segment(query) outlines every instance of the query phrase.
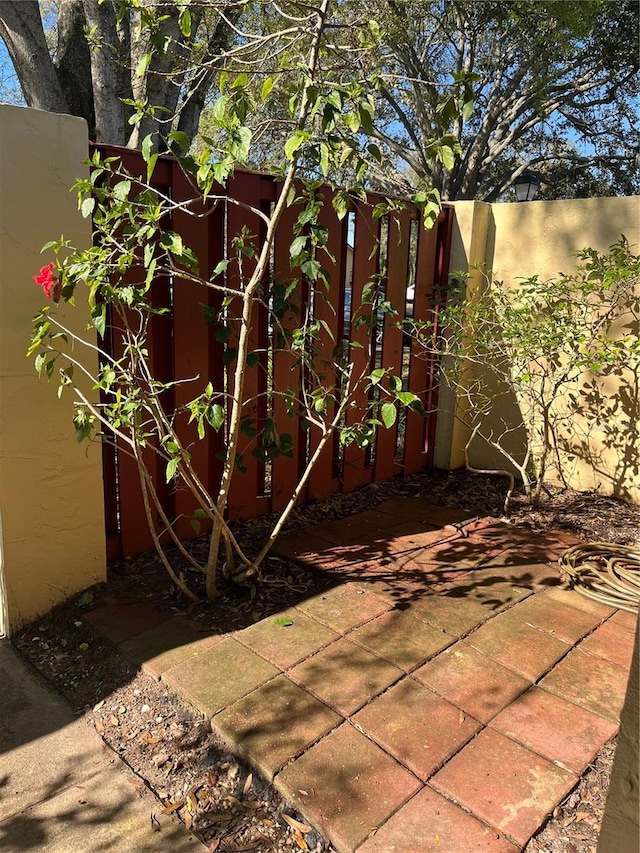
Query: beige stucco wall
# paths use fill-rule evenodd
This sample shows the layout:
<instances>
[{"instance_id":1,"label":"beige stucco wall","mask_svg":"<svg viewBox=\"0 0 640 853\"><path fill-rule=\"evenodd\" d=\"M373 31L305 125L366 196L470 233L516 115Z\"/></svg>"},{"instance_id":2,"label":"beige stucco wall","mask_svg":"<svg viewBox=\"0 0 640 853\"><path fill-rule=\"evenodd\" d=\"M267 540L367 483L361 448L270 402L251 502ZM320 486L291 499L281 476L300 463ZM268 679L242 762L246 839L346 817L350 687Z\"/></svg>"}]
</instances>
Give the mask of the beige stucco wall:
<instances>
[{"instance_id":1,"label":"beige stucco wall","mask_svg":"<svg viewBox=\"0 0 640 853\"><path fill-rule=\"evenodd\" d=\"M634 197L541 202L490 204L479 202L459 202L455 204L456 217L450 270L464 270L473 264L481 264L507 286L518 278L537 275L544 279L571 272L577 263L574 253L587 246L603 252L623 234L640 253L640 198ZM597 384L612 413L603 418L605 429L595 427L585 408L585 416L572 419L573 434L564 437L571 445L570 451L564 454L563 469L571 486L581 489L598 489L607 494L617 494L640 503L640 446L634 436L640 414L640 404L637 380L630 372L620 380L610 378ZM437 436L436 465L445 468L456 468L464 463L463 448L469 433L455 419L456 404L450 393L444 392ZM480 441L474 441L470 449L470 463L479 468L505 468L505 460ZM517 421L518 411L515 399L509 417Z\"/></svg>"},{"instance_id":2,"label":"beige stucco wall","mask_svg":"<svg viewBox=\"0 0 640 853\"><path fill-rule=\"evenodd\" d=\"M62 234L81 246L90 242L90 224L79 215L74 194L68 192L87 157L87 126L81 119L4 105L0 107L0 513L2 536L0 543L0 570L5 590L4 630L7 634L40 615L69 595L106 578L101 457L99 448L77 445L72 425L72 402L70 397L57 398L57 382L37 379L31 358L25 357L33 317L46 301L31 277L53 257L39 254L42 244ZM89 316L79 309L69 309L65 318L73 331L82 332Z\"/></svg>"}]
</instances>

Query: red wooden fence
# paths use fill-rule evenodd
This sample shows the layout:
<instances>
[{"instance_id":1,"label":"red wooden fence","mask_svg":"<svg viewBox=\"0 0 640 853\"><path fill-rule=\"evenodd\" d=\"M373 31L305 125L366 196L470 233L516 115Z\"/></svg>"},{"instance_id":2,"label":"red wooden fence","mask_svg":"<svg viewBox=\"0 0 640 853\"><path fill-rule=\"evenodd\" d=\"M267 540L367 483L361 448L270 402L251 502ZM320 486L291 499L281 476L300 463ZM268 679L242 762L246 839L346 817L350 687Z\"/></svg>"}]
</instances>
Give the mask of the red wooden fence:
<instances>
[{"instance_id":1,"label":"red wooden fence","mask_svg":"<svg viewBox=\"0 0 640 853\"><path fill-rule=\"evenodd\" d=\"M453 209L445 207L435 227L427 232L420 224L418 211L410 207L395 216L373 221L371 208L382 198L370 193L368 205L359 201L345 219L339 221L331 205L331 191L327 186L320 220L329 230L329 249L336 262L330 265L332 307L317 300L314 316L326 322L335 340L361 338L364 332L351 327L351 306L360 306L364 283L386 265L386 296L400 313L380 327L373 360L402 377L406 387L421 396L428 417L407 411L390 430L380 429L374 447L366 452L353 445L341 449L337 441L327 448L309 480L303 499L322 498L336 492L347 492L372 481L384 481L399 473L410 474L432 463L437 396L434 362L415 357L411 344L397 325L411 310L416 319L432 318L437 294L447 280ZM229 496L229 517L249 518L283 508L318 438L316 430L305 430L301 421L287 417L283 403L277 398L268 414L265 393L270 373L275 388L291 386L292 359L287 353L270 351L270 328L266 309L256 309L253 325L254 346L260 352L258 365L246 373L245 399L258 399L252 414L259 423L269 414L276 420L279 432L291 434L294 444L293 458L281 457L264 464L251 455L252 439L243 436L241 450L246 473L236 475ZM220 295L183 280L153 284L154 303L171 309L169 313L153 317L150 326L149 357L153 374L166 381L198 376L199 383L177 384L164 404L177 410L211 381L215 389L224 387L224 344L216 339L213 328L203 321L203 303L215 312L220 308ZM135 463L116 447L104 446L104 470L108 556L131 556L152 548ZM260 234L261 219L235 204L221 205L201 220L175 210L170 226L198 256L201 275L208 276L225 254L225 245L245 224L253 234ZM224 450L224 435L208 429L204 440L198 441L194 426L178 415L177 429L201 478L215 496L221 473L220 452ZM165 510L184 539L194 535L190 523L194 507L190 493L165 486L164 465L150 450L148 461ZM227 189L232 197L267 211L279 188L275 177L237 169ZM177 201L193 198L193 191L176 160L170 157L159 158L152 183ZM287 208L277 234L272 261L272 275L290 278L289 251L297 210ZM146 167L138 153L110 146L98 146L106 156L119 156L130 173L143 176ZM118 334L112 328L106 339L113 355L118 355ZM359 368L367 350L352 348L351 357ZM371 252L380 236L382 248L377 257ZM335 346L327 333L326 344L329 351ZM292 316L282 322L296 322Z\"/></svg>"}]
</instances>

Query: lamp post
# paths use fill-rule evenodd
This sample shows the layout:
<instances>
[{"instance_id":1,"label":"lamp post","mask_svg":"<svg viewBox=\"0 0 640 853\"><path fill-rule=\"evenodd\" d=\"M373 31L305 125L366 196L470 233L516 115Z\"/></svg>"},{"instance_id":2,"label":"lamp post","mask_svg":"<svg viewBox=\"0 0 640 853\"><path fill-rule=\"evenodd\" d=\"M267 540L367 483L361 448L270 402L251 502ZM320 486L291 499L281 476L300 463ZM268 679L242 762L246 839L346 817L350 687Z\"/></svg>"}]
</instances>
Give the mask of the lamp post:
<instances>
[{"instance_id":1,"label":"lamp post","mask_svg":"<svg viewBox=\"0 0 640 853\"><path fill-rule=\"evenodd\" d=\"M522 202L533 200L541 184L540 179L535 175L529 171L525 171L515 180L514 185L517 201Z\"/></svg>"}]
</instances>

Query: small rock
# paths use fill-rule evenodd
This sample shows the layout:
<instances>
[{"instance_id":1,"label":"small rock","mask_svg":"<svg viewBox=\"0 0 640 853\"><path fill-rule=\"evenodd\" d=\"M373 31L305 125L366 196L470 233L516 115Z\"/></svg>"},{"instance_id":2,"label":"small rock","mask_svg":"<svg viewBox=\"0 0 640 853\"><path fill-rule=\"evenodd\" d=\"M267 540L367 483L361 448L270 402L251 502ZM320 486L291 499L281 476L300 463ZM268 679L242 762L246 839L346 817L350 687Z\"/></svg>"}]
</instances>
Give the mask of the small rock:
<instances>
[{"instance_id":1,"label":"small rock","mask_svg":"<svg viewBox=\"0 0 640 853\"><path fill-rule=\"evenodd\" d=\"M144 714L151 710L150 706L147 704L145 704L140 707L140 712Z\"/></svg>"}]
</instances>

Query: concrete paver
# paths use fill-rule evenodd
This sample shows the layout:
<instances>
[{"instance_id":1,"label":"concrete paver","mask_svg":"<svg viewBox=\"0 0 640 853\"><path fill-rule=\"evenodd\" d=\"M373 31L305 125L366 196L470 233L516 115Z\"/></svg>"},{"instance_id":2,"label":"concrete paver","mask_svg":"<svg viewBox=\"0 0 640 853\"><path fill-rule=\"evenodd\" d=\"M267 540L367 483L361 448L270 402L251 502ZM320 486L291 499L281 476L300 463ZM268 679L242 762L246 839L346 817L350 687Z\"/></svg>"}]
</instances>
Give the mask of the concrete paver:
<instances>
[{"instance_id":1,"label":"concrete paver","mask_svg":"<svg viewBox=\"0 0 640 853\"><path fill-rule=\"evenodd\" d=\"M305 816L329 835L339 851L353 850L366 839L368 835L386 820L421 787L420 781L364 735L347 723L343 723L280 773L275 780L277 786L288 799L293 801Z\"/></svg>"},{"instance_id":2,"label":"concrete paver","mask_svg":"<svg viewBox=\"0 0 640 853\"><path fill-rule=\"evenodd\" d=\"M486 729L456 755L432 778L431 783L438 791L453 798L482 820L500 829L517 844L524 845L558 803L577 783L578 777L543 758L491 729Z\"/></svg>"},{"instance_id":3,"label":"concrete paver","mask_svg":"<svg viewBox=\"0 0 640 853\"><path fill-rule=\"evenodd\" d=\"M441 853L516 853L519 849L498 831L485 825L428 787L425 787L391 817L387 823L358 849L358 853L422 853L432 850Z\"/></svg>"},{"instance_id":4,"label":"concrete paver","mask_svg":"<svg viewBox=\"0 0 640 853\"><path fill-rule=\"evenodd\" d=\"M623 703L628 679L628 670L610 662L587 654L577 647L544 678L540 681L540 686L576 704L617 723Z\"/></svg>"},{"instance_id":5,"label":"concrete paver","mask_svg":"<svg viewBox=\"0 0 640 853\"><path fill-rule=\"evenodd\" d=\"M90 851L108 853L195 853L205 847L187 834L183 826L162 813L162 807L141 782L112 752L106 749L97 733L82 719L76 719L68 705L34 672L7 641L0 643L0 681L3 691L2 719L0 736L0 849L9 853L32 851L43 853L83 853ZM158 831L154 831L150 818L153 813Z\"/></svg>"},{"instance_id":6,"label":"concrete paver","mask_svg":"<svg viewBox=\"0 0 640 853\"><path fill-rule=\"evenodd\" d=\"M259 657L232 638L226 638L214 646L164 672L161 678L199 712L210 717L279 674L279 670Z\"/></svg>"},{"instance_id":7,"label":"concrete paver","mask_svg":"<svg viewBox=\"0 0 640 853\"><path fill-rule=\"evenodd\" d=\"M571 645L543 631L529 625L518 619L517 608L498 615L467 637L467 642L476 649L531 681L537 680L570 650Z\"/></svg>"},{"instance_id":8,"label":"concrete paver","mask_svg":"<svg viewBox=\"0 0 640 853\"><path fill-rule=\"evenodd\" d=\"M372 698L380 693L403 675L401 670L376 656L364 648L346 639L341 639L331 645L289 671L289 677L331 707L345 716L352 714Z\"/></svg>"},{"instance_id":9,"label":"concrete paver","mask_svg":"<svg viewBox=\"0 0 640 853\"><path fill-rule=\"evenodd\" d=\"M489 723L490 727L577 774L581 774L593 760L600 749L616 734L617 725L560 697L534 686L501 712Z\"/></svg>"},{"instance_id":10,"label":"concrete paver","mask_svg":"<svg viewBox=\"0 0 640 853\"><path fill-rule=\"evenodd\" d=\"M237 640L268 661L284 671L339 638L339 634L309 616L300 608L289 608L272 617L265 618L249 627L237 632L235 636Z\"/></svg>"},{"instance_id":11,"label":"concrete paver","mask_svg":"<svg viewBox=\"0 0 640 853\"><path fill-rule=\"evenodd\" d=\"M284 676L279 676L213 717L212 728L232 743L239 753L248 759L270 779L289 761L340 723L342 718Z\"/></svg>"},{"instance_id":12,"label":"concrete paver","mask_svg":"<svg viewBox=\"0 0 640 853\"><path fill-rule=\"evenodd\" d=\"M163 672L198 654L220 641L222 637L206 633L199 625L183 617L176 616L118 644L119 650L151 676L159 680Z\"/></svg>"},{"instance_id":13,"label":"concrete paver","mask_svg":"<svg viewBox=\"0 0 640 853\"><path fill-rule=\"evenodd\" d=\"M460 641L446 650L414 673L414 677L437 692L456 706L485 724L501 710L512 702L531 685L528 680L479 652L464 641Z\"/></svg>"},{"instance_id":14,"label":"concrete paver","mask_svg":"<svg viewBox=\"0 0 640 853\"><path fill-rule=\"evenodd\" d=\"M454 753L480 729L480 723L462 712L423 685L412 679L405 679L369 704L352 718L353 722L362 729L390 754L407 767L424 782Z\"/></svg>"},{"instance_id":15,"label":"concrete paver","mask_svg":"<svg viewBox=\"0 0 640 853\"><path fill-rule=\"evenodd\" d=\"M579 647L582 651L616 664L628 670L631 665L634 641L634 635L618 624L611 621L607 621L581 642Z\"/></svg>"},{"instance_id":16,"label":"concrete paver","mask_svg":"<svg viewBox=\"0 0 640 853\"><path fill-rule=\"evenodd\" d=\"M382 615L349 633L349 640L358 643L403 670L409 671L421 664L455 641L455 637L418 619L409 611L393 610Z\"/></svg>"},{"instance_id":17,"label":"concrete paver","mask_svg":"<svg viewBox=\"0 0 640 853\"><path fill-rule=\"evenodd\" d=\"M307 600L298 605L298 609L315 618L336 632L343 633L389 610L391 606L387 600L366 591L365 587L355 584L346 584Z\"/></svg>"}]
</instances>

